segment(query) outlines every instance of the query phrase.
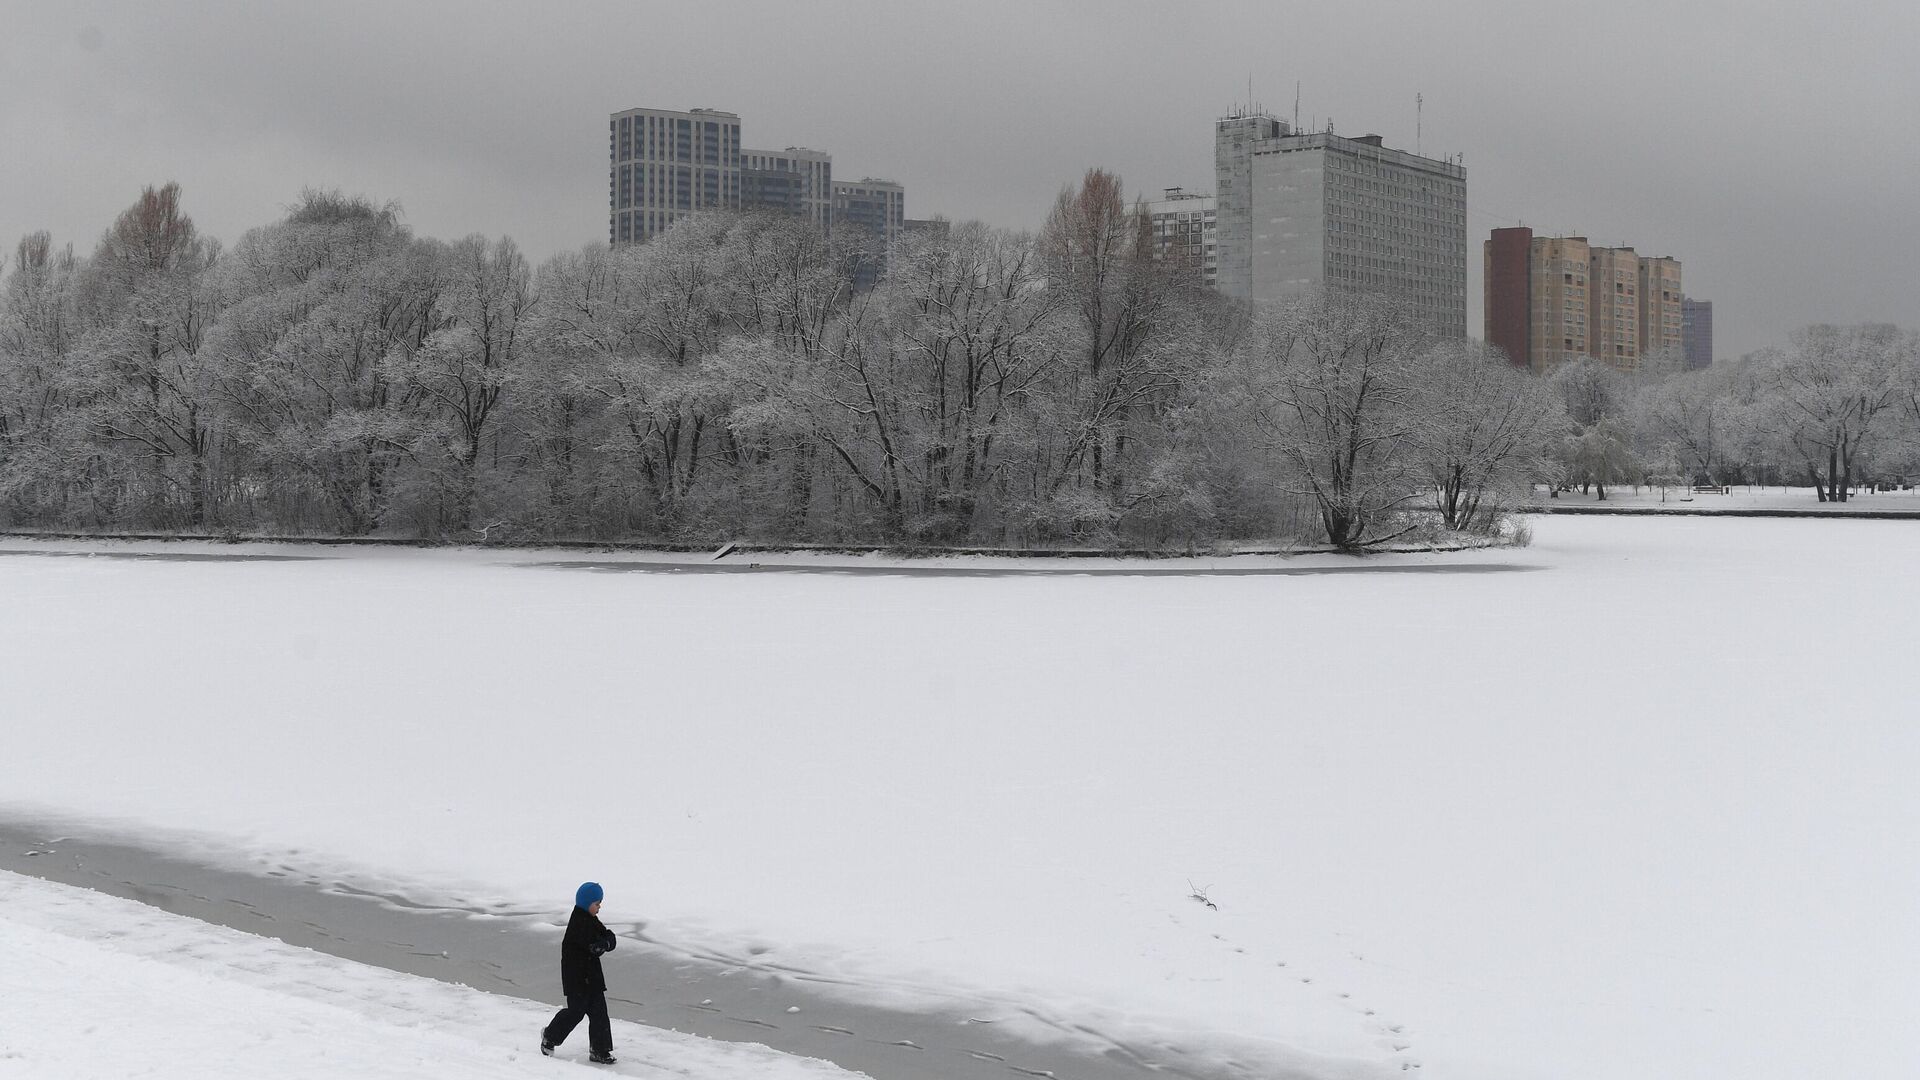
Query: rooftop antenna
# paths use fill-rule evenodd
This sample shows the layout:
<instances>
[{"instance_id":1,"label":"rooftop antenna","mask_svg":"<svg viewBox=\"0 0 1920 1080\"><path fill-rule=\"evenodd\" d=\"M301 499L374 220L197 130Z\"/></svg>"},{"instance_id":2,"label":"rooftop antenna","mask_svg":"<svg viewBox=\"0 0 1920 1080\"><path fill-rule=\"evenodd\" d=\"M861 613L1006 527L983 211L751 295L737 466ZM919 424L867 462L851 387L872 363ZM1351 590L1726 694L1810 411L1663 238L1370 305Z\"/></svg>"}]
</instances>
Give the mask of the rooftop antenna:
<instances>
[{"instance_id":1,"label":"rooftop antenna","mask_svg":"<svg viewBox=\"0 0 1920 1080\"><path fill-rule=\"evenodd\" d=\"M1416 156L1420 156L1423 125L1423 95L1417 91L1416 96Z\"/></svg>"},{"instance_id":2,"label":"rooftop antenna","mask_svg":"<svg viewBox=\"0 0 1920 1080\"><path fill-rule=\"evenodd\" d=\"M1293 131L1299 132L1300 88L1300 81L1296 79L1296 94L1293 112Z\"/></svg>"}]
</instances>

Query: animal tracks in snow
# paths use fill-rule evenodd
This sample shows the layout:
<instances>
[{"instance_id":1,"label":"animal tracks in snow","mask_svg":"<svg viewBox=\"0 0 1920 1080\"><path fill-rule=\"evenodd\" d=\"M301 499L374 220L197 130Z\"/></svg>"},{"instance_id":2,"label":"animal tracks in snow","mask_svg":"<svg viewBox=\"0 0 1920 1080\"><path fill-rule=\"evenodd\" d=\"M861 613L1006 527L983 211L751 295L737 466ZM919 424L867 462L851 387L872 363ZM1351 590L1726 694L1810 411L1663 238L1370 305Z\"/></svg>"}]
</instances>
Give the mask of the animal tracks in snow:
<instances>
[{"instance_id":1,"label":"animal tracks in snow","mask_svg":"<svg viewBox=\"0 0 1920 1080\"><path fill-rule=\"evenodd\" d=\"M1422 1068L1419 1061L1404 1057L1412 1048L1412 1040L1406 1033L1404 1025L1387 1022L1378 1018L1377 1010L1355 1001L1351 992L1328 987L1324 992L1342 1008L1349 1010L1364 1021L1364 1030L1374 1037L1376 1046L1400 1058L1398 1064L1403 1072ZM1289 959L1275 957L1271 961L1275 969L1287 969L1304 988L1325 986L1316 973L1300 971L1289 966ZM1222 933L1207 931L1208 936L1233 955L1254 958L1254 953ZM1347 955L1362 964L1367 962L1361 954L1350 950ZM1171 918L1178 925L1184 925L1177 915Z\"/></svg>"}]
</instances>

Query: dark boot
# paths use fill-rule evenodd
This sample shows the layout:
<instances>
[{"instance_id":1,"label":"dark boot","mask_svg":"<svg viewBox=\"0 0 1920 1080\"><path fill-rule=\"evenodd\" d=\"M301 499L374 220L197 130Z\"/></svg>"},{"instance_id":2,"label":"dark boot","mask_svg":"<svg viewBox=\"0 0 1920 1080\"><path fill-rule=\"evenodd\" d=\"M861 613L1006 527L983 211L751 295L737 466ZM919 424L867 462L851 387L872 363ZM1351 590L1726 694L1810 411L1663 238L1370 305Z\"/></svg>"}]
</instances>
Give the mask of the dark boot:
<instances>
[{"instance_id":1,"label":"dark boot","mask_svg":"<svg viewBox=\"0 0 1920 1080\"><path fill-rule=\"evenodd\" d=\"M590 1052L589 1060L593 1063L610 1065L615 1064L617 1060L610 1051L599 1050L595 1050Z\"/></svg>"}]
</instances>

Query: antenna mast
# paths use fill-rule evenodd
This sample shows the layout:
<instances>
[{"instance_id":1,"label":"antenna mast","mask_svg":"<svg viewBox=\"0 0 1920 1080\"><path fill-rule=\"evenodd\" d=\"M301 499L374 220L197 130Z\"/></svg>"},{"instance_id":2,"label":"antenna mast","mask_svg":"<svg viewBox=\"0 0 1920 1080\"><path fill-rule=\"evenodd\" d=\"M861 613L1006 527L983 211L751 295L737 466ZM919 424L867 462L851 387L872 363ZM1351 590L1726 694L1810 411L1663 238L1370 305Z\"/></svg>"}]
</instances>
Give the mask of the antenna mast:
<instances>
[{"instance_id":1,"label":"antenna mast","mask_svg":"<svg viewBox=\"0 0 1920 1080\"><path fill-rule=\"evenodd\" d=\"M1299 133L1299 120L1298 120L1300 105L1300 81L1296 79L1296 94L1293 112L1293 131Z\"/></svg>"},{"instance_id":2,"label":"antenna mast","mask_svg":"<svg viewBox=\"0 0 1920 1080\"><path fill-rule=\"evenodd\" d=\"M1416 155L1420 154L1423 123L1423 94L1416 92Z\"/></svg>"}]
</instances>

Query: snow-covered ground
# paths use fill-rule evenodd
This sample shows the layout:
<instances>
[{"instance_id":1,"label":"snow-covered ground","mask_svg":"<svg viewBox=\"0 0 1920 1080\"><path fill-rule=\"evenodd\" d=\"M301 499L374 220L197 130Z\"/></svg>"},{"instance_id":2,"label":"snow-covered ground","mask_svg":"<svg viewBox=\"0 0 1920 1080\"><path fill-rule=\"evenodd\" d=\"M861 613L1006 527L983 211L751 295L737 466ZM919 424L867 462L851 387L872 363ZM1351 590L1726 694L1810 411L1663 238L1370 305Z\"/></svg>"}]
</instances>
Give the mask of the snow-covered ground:
<instances>
[{"instance_id":1,"label":"snow-covered ground","mask_svg":"<svg viewBox=\"0 0 1920 1080\"><path fill-rule=\"evenodd\" d=\"M1906 1032L1920 1011L1920 808L1911 670L1920 597L1920 527L1906 522L1538 517L1528 549L1381 557L1365 567L1476 566L1487 572L1249 577L694 575L534 569L532 553L321 550L319 561L234 563L0 556L0 811L116 828L224 857L367 873L420 896L565 905L579 879L604 882L610 922L646 918L649 935L849 977L869 995L921 1002L986 999L1011 1023L1026 1010L1297 1064L1305 1052L1478 1080L1917 1075L1920 1057ZM70 542L14 542L8 550L77 550ZM1352 566L1332 556L1268 565Z\"/></svg>"},{"instance_id":2,"label":"snow-covered ground","mask_svg":"<svg viewBox=\"0 0 1920 1080\"><path fill-rule=\"evenodd\" d=\"M494 1080L618 1075L709 1080L845 1080L858 1076L817 1061L776 1054L757 1046L712 1041L615 1021L616 1067L588 1065L584 1027L548 1061L537 1052L538 1032L552 1013L541 1005L357 964L77 888L0 871L0 1076L116 1080L137 1076L199 1080L331 1080L357 1078Z\"/></svg>"},{"instance_id":3,"label":"snow-covered ground","mask_svg":"<svg viewBox=\"0 0 1920 1080\"><path fill-rule=\"evenodd\" d=\"M1599 500L1596 490L1563 492L1550 498L1544 488L1536 489L1535 503L1547 507L1605 506L1617 509L1642 508L1717 512L1762 510L1773 512L1802 512L1830 514L1869 512L1920 514L1920 490L1878 491L1854 489L1845 503L1821 503L1813 487L1730 486L1723 492L1696 491L1689 487L1608 487L1606 500Z\"/></svg>"}]
</instances>

